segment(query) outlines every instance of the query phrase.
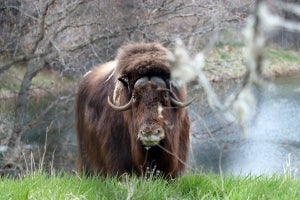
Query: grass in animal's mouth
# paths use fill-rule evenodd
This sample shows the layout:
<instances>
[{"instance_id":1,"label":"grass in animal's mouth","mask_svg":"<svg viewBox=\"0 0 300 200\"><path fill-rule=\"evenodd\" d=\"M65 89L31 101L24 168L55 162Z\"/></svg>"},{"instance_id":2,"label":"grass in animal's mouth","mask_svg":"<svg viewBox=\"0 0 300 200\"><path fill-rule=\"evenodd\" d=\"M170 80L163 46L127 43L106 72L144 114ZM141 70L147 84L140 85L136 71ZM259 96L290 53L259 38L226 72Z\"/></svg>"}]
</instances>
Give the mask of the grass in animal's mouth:
<instances>
[{"instance_id":1,"label":"grass in animal's mouth","mask_svg":"<svg viewBox=\"0 0 300 200\"><path fill-rule=\"evenodd\" d=\"M157 145L159 142L159 140L144 140L142 141L145 147L149 147L150 148Z\"/></svg>"}]
</instances>

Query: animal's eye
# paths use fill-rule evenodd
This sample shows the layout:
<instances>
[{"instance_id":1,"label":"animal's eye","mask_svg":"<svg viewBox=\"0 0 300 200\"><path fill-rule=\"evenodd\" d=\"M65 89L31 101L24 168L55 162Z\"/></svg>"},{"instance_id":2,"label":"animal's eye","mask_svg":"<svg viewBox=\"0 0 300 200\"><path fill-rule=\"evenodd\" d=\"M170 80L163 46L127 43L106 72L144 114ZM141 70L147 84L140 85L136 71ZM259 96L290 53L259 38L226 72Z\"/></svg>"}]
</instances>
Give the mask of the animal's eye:
<instances>
[{"instance_id":1,"label":"animal's eye","mask_svg":"<svg viewBox=\"0 0 300 200\"><path fill-rule=\"evenodd\" d=\"M133 93L132 95L132 99L135 100L136 100L137 97L136 94Z\"/></svg>"},{"instance_id":2,"label":"animal's eye","mask_svg":"<svg viewBox=\"0 0 300 200\"><path fill-rule=\"evenodd\" d=\"M169 98L169 93L167 92L165 92L163 96L166 100L167 99Z\"/></svg>"}]
</instances>

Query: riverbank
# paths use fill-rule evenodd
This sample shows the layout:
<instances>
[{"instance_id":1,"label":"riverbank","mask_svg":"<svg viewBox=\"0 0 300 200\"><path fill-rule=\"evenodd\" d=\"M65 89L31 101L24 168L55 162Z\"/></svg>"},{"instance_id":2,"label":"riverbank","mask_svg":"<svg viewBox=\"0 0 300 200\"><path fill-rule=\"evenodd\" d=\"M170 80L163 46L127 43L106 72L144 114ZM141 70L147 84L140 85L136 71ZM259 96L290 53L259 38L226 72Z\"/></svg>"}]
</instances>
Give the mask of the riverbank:
<instances>
[{"instance_id":1,"label":"riverbank","mask_svg":"<svg viewBox=\"0 0 300 200\"><path fill-rule=\"evenodd\" d=\"M240 44L236 44L224 45L222 44L211 50L209 54L206 56L204 70L208 78L212 82L224 82L229 80L242 78L246 72L246 65L244 61L244 46ZM297 76L300 75L300 51L285 50L273 48L268 48L265 52L265 60L263 70L263 74L268 77L274 78L281 77ZM55 93L53 92L69 89L76 90L78 79L77 75L62 76L57 72L49 70L43 70L33 79L30 96L42 96L48 93ZM24 77L25 72L25 68L21 66L15 66L0 75L0 99L9 99L16 96L20 87L22 78Z\"/></svg>"},{"instance_id":2,"label":"riverbank","mask_svg":"<svg viewBox=\"0 0 300 200\"><path fill-rule=\"evenodd\" d=\"M209 80L213 82L223 82L234 79L241 79L245 75L246 71L246 64L244 60L244 50L243 46L237 44L235 45L222 45L215 48L206 56L206 61L204 69ZM265 57L263 69L263 75L269 78L289 77L296 76L300 76L300 51L285 50L273 48L268 48L265 52Z\"/></svg>"}]
</instances>

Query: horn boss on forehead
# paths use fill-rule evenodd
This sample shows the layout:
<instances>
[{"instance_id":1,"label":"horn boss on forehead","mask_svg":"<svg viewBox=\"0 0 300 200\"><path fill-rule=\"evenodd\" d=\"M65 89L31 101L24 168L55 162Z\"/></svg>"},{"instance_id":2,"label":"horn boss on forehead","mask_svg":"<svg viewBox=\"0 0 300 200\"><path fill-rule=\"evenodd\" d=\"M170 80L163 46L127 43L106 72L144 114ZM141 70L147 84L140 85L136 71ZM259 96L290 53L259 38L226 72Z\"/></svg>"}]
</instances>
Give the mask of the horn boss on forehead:
<instances>
[{"instance_id":1,"label":"horn boss on forehead","mask_svg":"<svg viewBox=\"0 0 300 200\"><path fill-rule=\"evenodd\" d=\"M143 85L149 82L149 78L148 77L144 77L139 79L135 82L134 87L134 88L139 87L141 85Z\"/></svg>"},{"instance_id":2,"label":"horn boss on forehead","mask_svg":"<svg viewBox=\"0 0 300 200\"><path fill-rule=\"evenodd\" d=\"M134 88L138 87L138 86L146 84L150 82L151 83L158 85L162 87L166 87L166 83L162 78L155 76L153 77L143 77L137 80L134 85Z\"/></svg>"},{"instance_id":3,"label":"horn boss on forehead","mask_svg":"<svg viewBox=\"0 0 300 200\"><path fill-rule=\"evenodd\" d=\"M189 133L190 123L187 110L185 108L191 101L185 102L186 96L186 87L174 88L170 83L170 66L166 56L169 51L159 43L133 43L121 48L114 62L110 62L97 67L84 77L80 84L76 100L75 110L76 129L78 144L78 170L88 174L115 175L119 176L125 173L135 173L141 176L146 174L148 168L155 165L160 172L162 176L174 178L184 172L187 159L189 143Z\"/></svg>"},{"instance_id":4,"label":"horn boss on forehead","mask_svg":"<svg viewBox=\"0 0 300 200\"><path fill-rule=\"evenodd\" d=\"M153 77L151 77L150 81L154 83L163 87L166 87L166 83L162 78L155 76Z\"/></svg>"}]
</instances>

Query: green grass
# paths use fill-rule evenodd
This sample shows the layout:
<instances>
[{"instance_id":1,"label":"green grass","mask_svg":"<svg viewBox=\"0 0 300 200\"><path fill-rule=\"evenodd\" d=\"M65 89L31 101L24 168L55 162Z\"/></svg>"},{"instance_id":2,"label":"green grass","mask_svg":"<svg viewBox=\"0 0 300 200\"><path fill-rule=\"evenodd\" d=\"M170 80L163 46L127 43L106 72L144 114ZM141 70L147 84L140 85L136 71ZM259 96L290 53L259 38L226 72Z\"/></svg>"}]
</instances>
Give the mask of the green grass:
<instances>
[{"instance_id":1,"label":"green grass","mask_svg":"<svg viewBox=\"0 0 300 200\"><path fill-rule=\"evenodd\" d=\"M145 200L150 199L289 199L300 199L300 180L296 178L289 178L281 176L275 176L270 177L260 176L252 176L242 177L226 176L223 180L220 176L213 174L205 174L199 173L186 175L173 181L168 181L161 179L149 179L132 177L121 180L116 178L105 178L101 177L81 178L77 176L68 174L60 174L49 176L42 173L25 176L23 179L15 179L3 178L0 181L0 199L53 199L57 200L62 199L141 199Z\"/></svg>"},{"instance_id":2,"label":"green grass","mask_svg":"<svg viewBox=\"0 0 300 200\"><path fill-rule=\"evenodd\" d=\"M290 51L277 49L268 49L267 52L267 56L269 56L269 58L280 61L284 61L290 63L300 64L300 59L299 52L294 51Z\"/></svg>"},{"instance_id":3,"label":"green grass","mask_svg":"<svg viewBox=\"0 0 300 200\"><path fill-rule=\"evenodd\" d=\"M74 77L68 76L61 76L56 72L50 71L45 69L43 70L42 70L33 78L32 83L32 88L43 88L43 90L57 89L61 88L64 83L65 85L74 83L75 79ZM1 74L0 75L0 93L7 92L11 92L16 93L19 91L23 78L25 74L26 70L25 66L13 66L8 70Z\"/></svg>"}]
</instances>

